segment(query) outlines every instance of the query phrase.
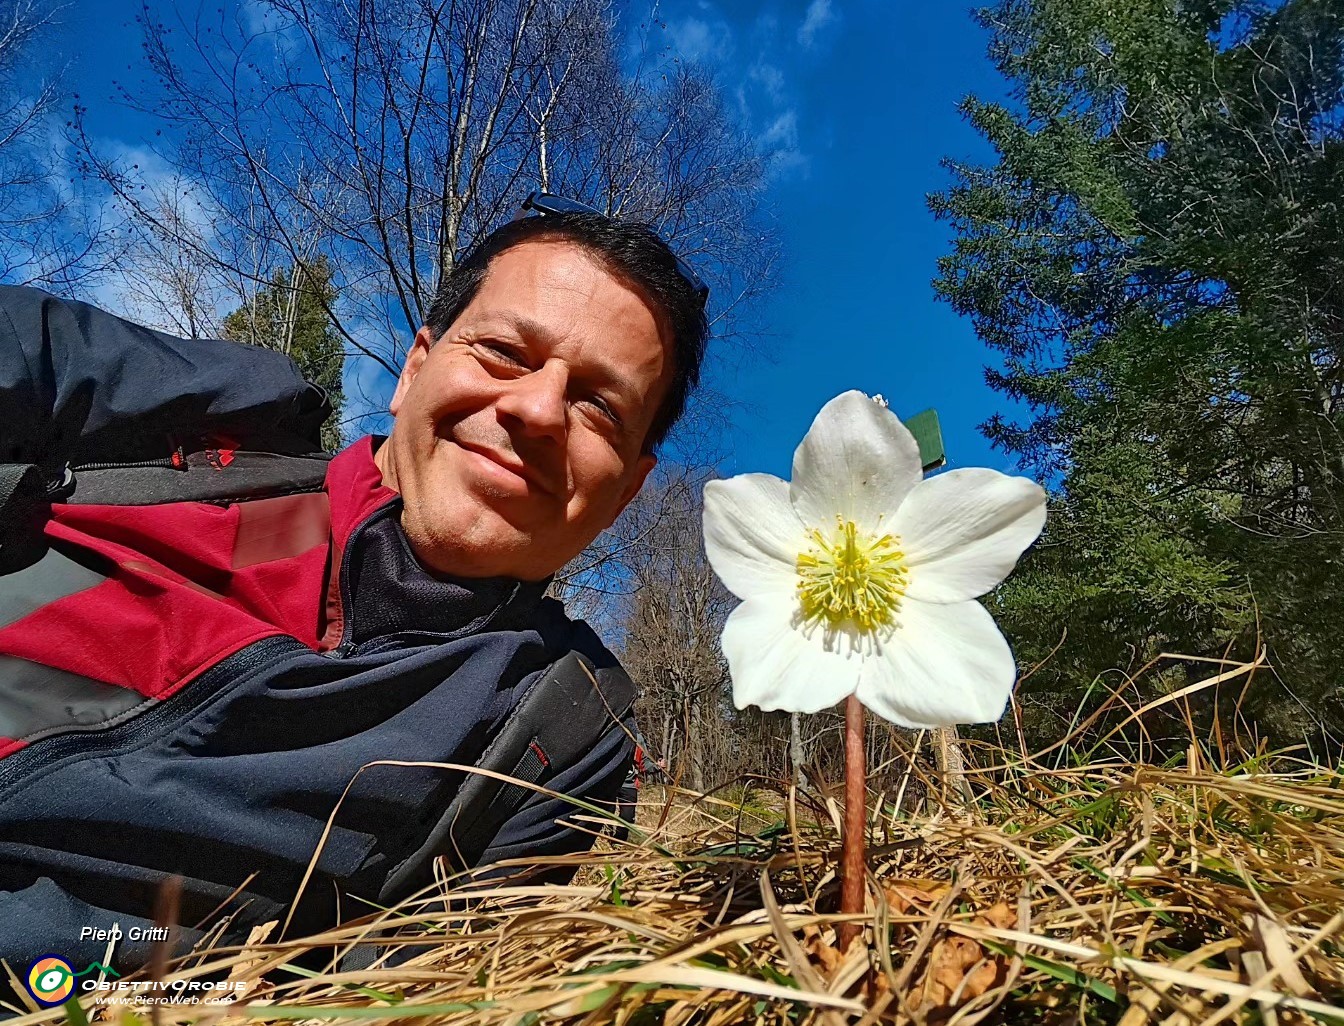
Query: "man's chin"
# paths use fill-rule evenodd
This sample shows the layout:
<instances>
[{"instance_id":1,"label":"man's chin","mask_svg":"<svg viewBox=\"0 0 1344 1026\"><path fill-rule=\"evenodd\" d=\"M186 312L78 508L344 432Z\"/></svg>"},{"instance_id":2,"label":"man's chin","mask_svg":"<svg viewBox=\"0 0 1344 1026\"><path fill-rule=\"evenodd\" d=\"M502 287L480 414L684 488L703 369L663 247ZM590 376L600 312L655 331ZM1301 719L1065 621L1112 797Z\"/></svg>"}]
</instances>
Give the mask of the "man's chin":
<instances>
[{"instance_id":1,"label":"man's chin","mask_svg":"<svg viewBox=\"0 0 1344 1026\"><path fill-rule=\"evenodd\" d=\"M532 537L499 508L510 504L478 495L459 492L454 502L433 504L433 516L415 515L408 508L403 515L403 529L416 557L427 569L452 576L470 577L519 576L515 569L527 563L526 553L532 546Z\"/></svg>"}]
</instances>

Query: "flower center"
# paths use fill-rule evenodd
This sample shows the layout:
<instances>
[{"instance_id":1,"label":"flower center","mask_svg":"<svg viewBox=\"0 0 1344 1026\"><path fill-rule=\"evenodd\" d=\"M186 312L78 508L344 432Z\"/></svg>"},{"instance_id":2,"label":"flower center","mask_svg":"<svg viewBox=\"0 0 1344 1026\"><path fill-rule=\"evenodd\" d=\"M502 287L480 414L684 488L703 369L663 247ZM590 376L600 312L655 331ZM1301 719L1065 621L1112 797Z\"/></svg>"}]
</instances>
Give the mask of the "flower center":
<instances>
[{"instance_id":1,"label":"flower center","mask_svg":"<svg viewBox=\"0 0 1344 1026\"><path fill-rule=\"evenodd\" d=\"M897 540L888 534L879 536L860 531L854 522L837 517L836 526L828 534L816 529L807 531L814 547L797 557L798 591L804 619L813 623L822 621L833 628L851 622L864 632L893 625L908 582L908 570Z\"/></svg>"}]
</instances>

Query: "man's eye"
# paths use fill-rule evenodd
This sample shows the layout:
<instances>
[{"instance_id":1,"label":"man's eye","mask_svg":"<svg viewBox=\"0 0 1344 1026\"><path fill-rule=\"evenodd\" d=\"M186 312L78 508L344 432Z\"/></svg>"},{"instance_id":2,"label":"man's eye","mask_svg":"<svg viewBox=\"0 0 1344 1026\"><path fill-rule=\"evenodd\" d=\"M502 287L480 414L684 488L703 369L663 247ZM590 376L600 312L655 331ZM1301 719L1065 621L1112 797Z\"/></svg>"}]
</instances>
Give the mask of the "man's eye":
<instances>
[{"instance_id":1,"label":"man's eye","mask_svg":"<svg viewBox=\"0 0 1344 1026\"><path fill-rule=\"evenodd\" d=\"M477 344L478 349L483 351L496 361L502 361L517 366L525 366L525 362L517 351L512 347L498 343L483 342Z\"/></svg>"},{"instance_id":2,"label":"man's eye","mask_svg":"<svg viewBox=\"0 0 1344 1026\"><path fill-rule=\"evenodd\" d=\"M622 423L621 419L608 402L600 396L593 396L586 400L587 404L603 418L614 425L620 427Z\"/></svg>"}]
</instances>

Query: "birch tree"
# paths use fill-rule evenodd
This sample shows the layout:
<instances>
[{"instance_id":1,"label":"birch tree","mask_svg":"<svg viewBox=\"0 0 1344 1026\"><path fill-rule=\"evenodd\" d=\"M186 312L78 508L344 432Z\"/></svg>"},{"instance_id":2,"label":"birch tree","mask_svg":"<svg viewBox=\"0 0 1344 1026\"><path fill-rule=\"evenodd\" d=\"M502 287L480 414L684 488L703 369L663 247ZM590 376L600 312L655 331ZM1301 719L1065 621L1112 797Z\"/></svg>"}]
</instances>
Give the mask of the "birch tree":
<instances>
[{"instance_id":1,"label":"birch tree","mask_svg":"<svg viewBox=\"0 0 1344 1026\"><path fill-rule=\"evenodd\" d=\"M60 8L47 0L0 0L0 284L37 284L66 291L95 272L100 265L103 231L96 218L89 218L68 182L63 180L50 148L51 120L62 97L61 68L50 59L49 43Z\"/></svg>"},{"instance_id":2,"label":"birch tree","mask_svg":"<svg viewBox=\"0 0 1344 1026\"><path fill-rule=\"evenodd\" d=\"M89 173L160 239L189 249L245 293L266 286L277 269L327 260L337 298L327 312L349 351L373 362L392 381L441 279L466 249L515 212L527 192L540 188L584 201L608 213L649 221L715 287L712 315L719 335L739 325L743 306L769 284L776 247L758 226L756 202L764 167L754 142L736 127L707 73L663 58L646 35L635 39L637 56L630 61L615 0L258 0L243 8L207 9L169 24L146 17L143 27L150 80L144 88L125 87L123 102L153 115L165 128L156 159L192 181L213 228L206 239L185 234L143 199L144 173L98 146L82 124L78 136Z\"/></svg>"}]
</instances>

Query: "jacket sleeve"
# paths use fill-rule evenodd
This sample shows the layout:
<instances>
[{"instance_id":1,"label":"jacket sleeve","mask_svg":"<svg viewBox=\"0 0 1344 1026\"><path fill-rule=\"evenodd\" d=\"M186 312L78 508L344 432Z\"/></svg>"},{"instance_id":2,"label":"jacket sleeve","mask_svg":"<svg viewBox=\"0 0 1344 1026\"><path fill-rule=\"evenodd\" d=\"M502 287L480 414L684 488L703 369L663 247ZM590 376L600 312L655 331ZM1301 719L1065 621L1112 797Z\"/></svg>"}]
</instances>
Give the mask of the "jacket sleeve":
<instances>
[{"instance_id":1,"label":"jacket sleeve","mask_svg":"<svg viewBox=\"0 0 1344 1026\"><path fill-rule=\"evenodd\" d=\"M32 288L0 285L0 463L40 465L49 475L66 463L144 459L147 448L158 454L170 435L207 426L242 443L255 434L284 431L283 425L297 424L301 434L310 416L321 418L322 391L305 383L294 364L283 353L223 340L185 340L143 327L81 302L63 300ZM309 403L314 410L294 409Z\"/></svg>"},{"instance_id":2,"label":"jacket sleeve","mask_svg":"<svg viewBox=\"0 0 1344 1026\"><path fill-rule=\"evenodd\" d=\"M572 803L534 791L529 799L506 821L477 864L484 867L512 860L571 855L589 851L601 824L592 822L574 823L577 817L597 818L589 811ZM628 712L620 723L612 723L583 760L544 784L550 790L608 809L615 815L618 794L633 761L635 725L633 712ZM503 877L529 872L529 882L543 881L559 883L569 882L577 868L570 865L548 866L541 862L533 873L526 864L500 865L488 872L474 874L475 879Z\"/></svg>"},{"instance_id":3,"label":"jacket sleeve","mask_svg":"<svg viewBox=\"0 0 1344 1026\"><path fill-rule=\"evenodd\" d=\"M573 825L569 822L574 815L592 817L592 813L571 803L533 791L532 796L505 822L479 859L462 891L468 891L493 882L510 883L515 882L565 884L571 880L578 868L572 865L547 865L546 858L582 853L590 849L600 824ZM630 738L636 728L633 713L627 713L622 721L603 734L584 759L544 784L549 789L614 811L616 796L633 759L634 745ZM342 960L341 971L360 971L380 959L385 967L398 966L421 950L414 945L390 948L375 944L359 944Z\"/></svg>"}]
</instances>

